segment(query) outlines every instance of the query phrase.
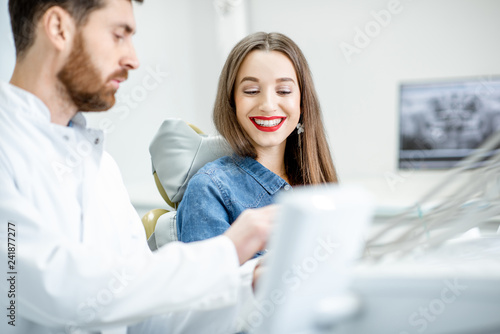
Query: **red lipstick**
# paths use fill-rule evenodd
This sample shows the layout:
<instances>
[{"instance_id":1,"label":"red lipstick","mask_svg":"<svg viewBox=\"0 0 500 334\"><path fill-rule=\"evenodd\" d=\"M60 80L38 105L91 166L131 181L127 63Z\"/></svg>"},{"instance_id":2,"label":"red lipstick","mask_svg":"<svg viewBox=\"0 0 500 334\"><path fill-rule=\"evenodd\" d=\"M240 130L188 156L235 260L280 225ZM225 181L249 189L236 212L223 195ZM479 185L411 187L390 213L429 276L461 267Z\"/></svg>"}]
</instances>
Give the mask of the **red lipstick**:
<instances>
[{"instance_id":1,"label":"red lipstick","mask_svg":"<svg viewBox=\"0 0 500 334\"><path fill-rule=\"evenodd\" d=\"M258 116L254 117L250 117L250 119L256 128L261 131L266 132L274 132L278 130L283 124L283 122L287 118L283 116L275 116L269 117ZM254 119L269 121L277 119L278 119L282 120L277 125L270 127L263 126L256 123Z\"/></svg>"}]
</instances>

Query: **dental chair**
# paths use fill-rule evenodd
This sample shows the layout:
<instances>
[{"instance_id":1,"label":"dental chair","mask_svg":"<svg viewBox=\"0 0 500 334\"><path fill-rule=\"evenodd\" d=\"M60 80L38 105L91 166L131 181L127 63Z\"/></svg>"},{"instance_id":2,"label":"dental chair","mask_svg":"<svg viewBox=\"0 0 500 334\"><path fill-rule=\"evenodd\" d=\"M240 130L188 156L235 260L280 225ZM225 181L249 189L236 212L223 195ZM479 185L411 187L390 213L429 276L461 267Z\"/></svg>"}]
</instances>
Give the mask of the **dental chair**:
<instances>
[{"instance_id":1,"label":"dental chair","mask_svg":"<svg viewBox=\"0 0 500 334\"><path fill-rule=\"evenodd\" d=\"M186 189L188 182L197 171L207 163L232 152L228 144L222 137L205 135L201 130L194 125L190 125L179 119L167 119L163 123L152 141L149 148L151 156L154 180L159 191L169 208L165 209L154 209L145 214L142 219L148 240L149 247L153 251L170 242L178 240L176 220L176 210Z\"/></svg>"}]
</instances>

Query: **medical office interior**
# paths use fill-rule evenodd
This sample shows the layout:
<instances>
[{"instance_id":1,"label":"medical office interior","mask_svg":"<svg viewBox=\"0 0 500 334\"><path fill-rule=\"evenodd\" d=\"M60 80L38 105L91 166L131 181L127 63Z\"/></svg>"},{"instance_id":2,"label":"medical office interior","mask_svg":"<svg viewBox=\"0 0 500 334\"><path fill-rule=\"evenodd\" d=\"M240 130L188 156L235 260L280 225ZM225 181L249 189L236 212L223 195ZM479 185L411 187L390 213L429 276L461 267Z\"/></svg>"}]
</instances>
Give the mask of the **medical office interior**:
<instances>
[{"instance_id":1,"label":"medical office interior","mask_svg":"<svg viewBox=\"0 0 500 334\"><path fill-rule=\"evenodd\" d=\"M433 165L424 159L448 153L466 156L500 128L500 26L500 2L496 0L311 0L200 0L178 1L145 1L134 8L138 28L134 41L141 65L120 88L116 104L108 113L87 113L88 123L106 131L108 151L118 163L133 204L141 216L153 208L168 208L155 186L148 147L161 124L166 118L179 118L198 127L208 134L215 134L212 112L220 71L231 48L244 36L257 31L280 32L292 38L303 51L310 65L323 112L324 124L341 184L361 187L368 194L374 207L374 217L365 227L364 236L368 240L381 230L388 239L396 229L416 232L410 227L429 212L429 223L448 222L436 236L429 226L422 235L438 248L415 257L392 258L400 250L410 251L415 247L410 236L396 237L387 249L377 249L366 263L357 267L352 278L354 289L335 302L325 303L320 311L308 315L309 326L335 333L500 333L500 237L496 217L500 212L489 208L499 206L498 160L486 177L475 169L449 176L453 164ZM15 59L6 0L0 0L0 80L10 80ZM464 115L446 125L445 118L456 102ZM432 205L457 202L437 213L432 212ZM295 310L286 309L271 321L279 322ZM421 147L404 141L417 133ZM427 201L425 197L435 187L443 191ZM466 207L469 199L481 201L482 205ZM452 138L432 147L442 137ZM452 248L441 248L455 238ZM458 237L474 241L461 244ZM307 300L315 306L320 302L312 298ZM411 148L404 156L404 144ZM477 193L487 188L487 195ZM489 116L476 118L481 113Z\"/></svg>"}]
</instances>

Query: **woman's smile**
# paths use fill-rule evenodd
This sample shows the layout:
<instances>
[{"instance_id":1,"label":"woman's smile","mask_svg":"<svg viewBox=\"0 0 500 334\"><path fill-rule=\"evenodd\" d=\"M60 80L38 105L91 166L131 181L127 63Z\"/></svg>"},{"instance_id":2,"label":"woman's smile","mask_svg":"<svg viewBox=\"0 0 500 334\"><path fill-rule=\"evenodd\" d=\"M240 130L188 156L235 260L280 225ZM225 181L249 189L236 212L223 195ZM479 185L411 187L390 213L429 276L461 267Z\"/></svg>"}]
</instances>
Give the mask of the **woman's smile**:
<instances>
[{"instance_id":1,"label":"woman's smile","mask_svg":"<svg viewBox=\"0 0 500 334\"><path fill-rule=\"evenodd\" d=\"M283 125L284 121L286 118L285 116L281 116L265 117L258 116L256 117L249 117L250 119L258 130L266 132L272 132L276 131Z\"/></svg>"}]
</instances>

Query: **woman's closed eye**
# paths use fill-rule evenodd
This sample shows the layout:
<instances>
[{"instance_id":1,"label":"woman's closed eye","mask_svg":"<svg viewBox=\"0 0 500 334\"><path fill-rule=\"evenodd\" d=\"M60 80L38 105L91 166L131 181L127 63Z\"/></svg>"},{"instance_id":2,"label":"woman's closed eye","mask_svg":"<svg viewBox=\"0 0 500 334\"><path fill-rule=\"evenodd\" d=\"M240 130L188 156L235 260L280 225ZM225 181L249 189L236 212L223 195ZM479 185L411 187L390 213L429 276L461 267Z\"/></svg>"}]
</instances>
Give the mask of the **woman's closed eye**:
<instances>
[{"instance_id":1,"label":"woman's closed eye","mask_svg":"<svg viewBox=\"0 0 500 334\"><path fill-rule=\"evenodd\" d=\"M293 91L291 88L287 87L279 87L277 88L276 89L276 94L283 96L285 96L293 93ZM259 88L245 88L244 90L243 88L243 93L250 96L259 94L261 92Z\"/></svg>"},{"instance_id":2,"label":"woman's closed eye","mask_svg":"<svg viewBox=\"0 0 500 334\"><path fill-rule=\"evenodd\" d=\"M292 89L288 87L278 87L276 90L277 94L282 95L288 95L292 93Z\"/></svg>"},{"instance_id":3,"label":"woman's closed eye","mask_svg":"<svg viewBox=\"0 0 500 334\"><path fill-rule=\"evenodd\" d=\"M285 89L281 89L276 92L280 95L287 95L292 93L292 91L290 90Z\"/></svg>"},{"instance_id":4,"label":"woman's closed eye","mask_svg":"<svg viewBox=\"0 0 500 334\"><path fill-rule=\"evenodd\" d=\"M246 89L242 92L244 92L244 94L251 95L255 95L259 93L260 91L257 89Z\"/></svg>"}]
</instances>

